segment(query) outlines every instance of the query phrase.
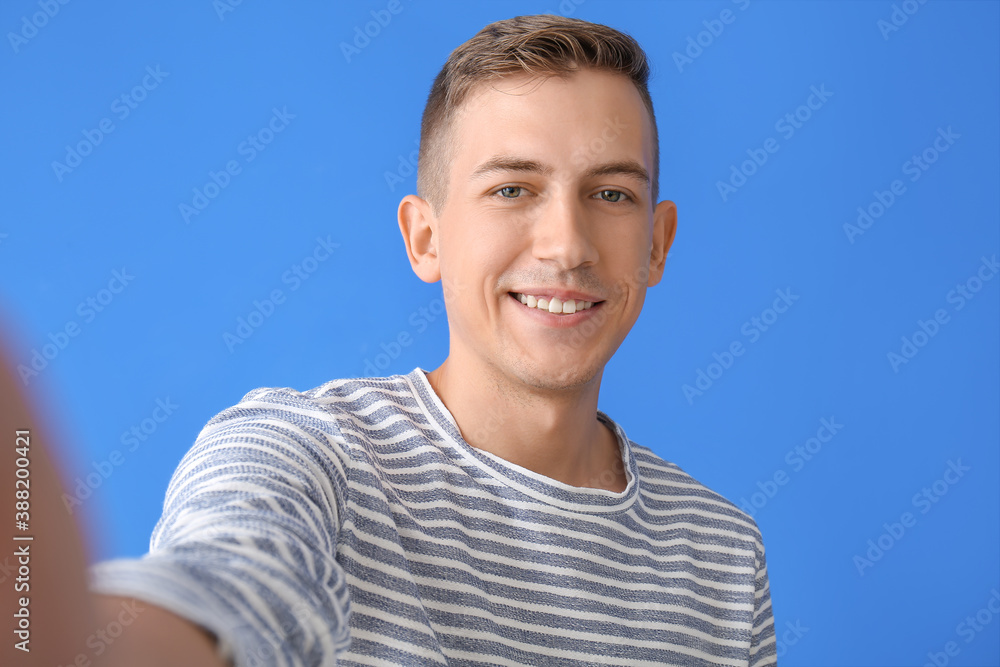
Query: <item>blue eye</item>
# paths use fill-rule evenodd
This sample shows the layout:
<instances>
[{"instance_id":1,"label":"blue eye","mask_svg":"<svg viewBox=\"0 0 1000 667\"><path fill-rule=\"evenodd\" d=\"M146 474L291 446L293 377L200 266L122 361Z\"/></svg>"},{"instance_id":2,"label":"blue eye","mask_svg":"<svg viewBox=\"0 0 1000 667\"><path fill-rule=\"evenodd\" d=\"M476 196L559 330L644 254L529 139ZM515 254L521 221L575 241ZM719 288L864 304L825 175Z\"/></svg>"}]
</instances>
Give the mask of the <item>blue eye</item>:
<instances>
[{"instance_id":1,"label":"blue eye","mask_svg":"<svg viewBox=\"0 0 1000 667\"><path fill-rule=\"evenodd\" d=\"M503 198L513 199L514 198L519 198L515 195L519 194L522 189L524 189L519 186L505 186L498 191ZM516 191L513 196L510 196L510 191Z\"/></svg>"}]
</instances>

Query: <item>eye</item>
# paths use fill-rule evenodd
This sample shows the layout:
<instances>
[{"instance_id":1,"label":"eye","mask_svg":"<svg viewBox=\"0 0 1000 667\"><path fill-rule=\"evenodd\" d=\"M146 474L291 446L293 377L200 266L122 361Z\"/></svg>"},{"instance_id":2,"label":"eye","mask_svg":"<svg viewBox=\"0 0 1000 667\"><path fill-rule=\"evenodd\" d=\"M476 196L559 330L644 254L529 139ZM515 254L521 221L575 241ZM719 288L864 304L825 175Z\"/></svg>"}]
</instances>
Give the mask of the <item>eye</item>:
<instances>
[{"instance_id":1,"label":"eye","mask_svg":"<svg viewBox=\"0 0 1000 667\"><path fill-rule=\"evenodd\" d=\"M601 199L610 203L619 203L628 199L628 195L621 191L609 189L605 189L598 193Z\"/></svg>"},{"instance_id":2,"label":"eye","mask_svg":"<svg viewBox=\"0 0 1000 667\"><path fill-rule=\"evenodd\" d=\"M519 198L520 192L524 189L520 186L504 186L497 191L501 196L503 198L512 199Z\"/></svg>"}]
</instances>

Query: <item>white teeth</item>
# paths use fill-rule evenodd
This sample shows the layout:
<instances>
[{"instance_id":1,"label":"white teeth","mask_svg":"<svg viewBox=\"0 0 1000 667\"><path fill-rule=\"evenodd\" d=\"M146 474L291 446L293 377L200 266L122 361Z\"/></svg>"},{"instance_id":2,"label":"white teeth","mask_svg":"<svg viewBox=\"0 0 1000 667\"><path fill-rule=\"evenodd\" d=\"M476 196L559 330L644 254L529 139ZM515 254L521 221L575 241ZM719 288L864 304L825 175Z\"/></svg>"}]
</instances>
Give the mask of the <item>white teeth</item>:
<instances>
[{"instance_id":1,"label":"white teeth","mask_svg":"<svg viewBox=\"0 0 1000 667\"><path fill-rule=\"evenodd\" d=\"M555 314L573 314L579 311L587 310L593 306L594 302L570 299L565 301L555 297L549 298L516 293L515 295L521 303L530 308L535 308Z\"/></svg>"}]
</instances>

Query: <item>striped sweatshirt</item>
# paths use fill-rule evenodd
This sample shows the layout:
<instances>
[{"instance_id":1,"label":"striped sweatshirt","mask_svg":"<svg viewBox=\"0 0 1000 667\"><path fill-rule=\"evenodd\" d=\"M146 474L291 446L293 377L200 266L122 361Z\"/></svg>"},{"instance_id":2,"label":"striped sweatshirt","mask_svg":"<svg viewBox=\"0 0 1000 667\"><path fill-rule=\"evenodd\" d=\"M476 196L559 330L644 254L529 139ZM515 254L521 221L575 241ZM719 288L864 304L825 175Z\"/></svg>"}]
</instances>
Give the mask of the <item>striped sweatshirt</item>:
<instances>
[{"instance_id":1,"label":"striped sweatshirt","mask_svg":"<svg viewBox=\"0 0 1000 667\"><path fill-rule=\"evenodd\" d=\"M407 374L381 378L337 379L302 393L289 388L258 388L208 422L173 474L146 556L95 563L90 572L93 592L131 596L172 611L215 633L220 655L238 666L427 665L774 665L776 648L765 556L760 532L752 518L681 470L633 441L602 411L596 417L616 433L628 481L623 492L569 486L470 446L420 367Z\"/></svg>"}]
</instances>

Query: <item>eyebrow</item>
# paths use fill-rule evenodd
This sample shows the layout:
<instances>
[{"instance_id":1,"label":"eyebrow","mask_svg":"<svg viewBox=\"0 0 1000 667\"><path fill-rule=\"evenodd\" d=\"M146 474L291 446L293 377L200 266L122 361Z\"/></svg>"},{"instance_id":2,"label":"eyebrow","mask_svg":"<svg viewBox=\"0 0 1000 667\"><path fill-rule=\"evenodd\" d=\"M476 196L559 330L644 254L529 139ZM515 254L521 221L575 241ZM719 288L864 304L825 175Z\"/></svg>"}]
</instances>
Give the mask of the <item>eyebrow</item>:
<instances>
[{"instance_id":1,"label":"eyebrow","mask_svg":"<svg viewBox=\"0 0 1000 667\"><path fill-rule=\"evenodd\" d=\"M551 175L554 171L553 167L535 160L508 155L497 155L480 164L470 175L470 180L479 180L495 174L509 172L535 173L545 176ZM646 169L636 161L627 159L609 162L593 166L584 173L585 178L612 175L620 175L629 176L644 183L648 188L650 184L650 178Z\"/></svg>"}]
</instances>

